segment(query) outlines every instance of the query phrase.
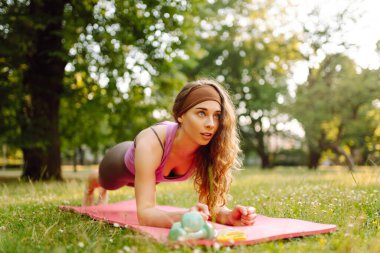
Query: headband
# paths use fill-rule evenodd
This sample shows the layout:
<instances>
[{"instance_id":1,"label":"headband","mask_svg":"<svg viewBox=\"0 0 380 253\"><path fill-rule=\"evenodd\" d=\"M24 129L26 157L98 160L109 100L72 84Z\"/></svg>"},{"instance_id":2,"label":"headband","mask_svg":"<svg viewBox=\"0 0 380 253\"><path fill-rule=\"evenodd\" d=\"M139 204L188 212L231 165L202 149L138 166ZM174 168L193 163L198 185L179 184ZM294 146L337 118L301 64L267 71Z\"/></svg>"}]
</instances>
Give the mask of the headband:
<instances>
[{"instance_id":1,"label":"headband","mask_svg":"<svg viewBox=\"0 0 380 253\"><path fill-rule=\"evenodd\" d=\"M221 98L218 92L213 86L207 85L200 85L192 88L186 97L184 101L183 106L178 115L181 115L187 111L194 106L202 102L212 100L210 101L215 101L219 103L221 106Z\"/></svg>"}]
</instances>

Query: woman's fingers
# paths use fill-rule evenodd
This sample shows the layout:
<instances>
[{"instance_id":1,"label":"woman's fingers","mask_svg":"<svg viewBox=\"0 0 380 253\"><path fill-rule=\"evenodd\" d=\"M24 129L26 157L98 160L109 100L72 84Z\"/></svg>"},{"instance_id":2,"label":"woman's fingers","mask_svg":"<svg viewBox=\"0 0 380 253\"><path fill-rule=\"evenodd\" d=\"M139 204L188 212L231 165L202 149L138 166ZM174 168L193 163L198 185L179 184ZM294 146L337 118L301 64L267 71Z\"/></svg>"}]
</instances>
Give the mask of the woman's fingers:
<instances>
[{"instance_id":1,"label":"woman's fingers","mask_svg":"<svg viewBox=\"0 0 380 253\"><path fill-rule=\"evenodd\" d=\"M256 213L256 209L255 208L250 206L251 207L247 207L249 208L247 209L249 214L253 214Z\"/></svg>"},{"instance_id":2,"label":"woman's fingers","mask_svg":"<svg viewBox=\"0 0 380 253\"><path fill-rule=\"evenodd\" d=\"M256 214L251 214L247 215L241 216L241 219L249 220L253 220L256 219Z\"/></svg>"},{"instance_id":3,"label":"woman's fingers","mask_svg":"<svg viewBox=\"0 0 380 253\"><path fill-rule=\"evenodd\" d=\"M246 216L242 216L241 219L242 223L246 224L250 223L249 224L253 223L252 224L254 223L256 218L256 214L250 214Z\"/></svg>"},{"instance_id":4,"label":"woman's fingers","mask_svg":"<svg viewBox=\"0 0 380 253\"><path fill-rule=\"evenodd\" d=\"M238 205L236 205L234 209L235 213L237 219L241 221L236 224L249 225L253 225L255 221L256 217L256 209L253 207L249 207ZM239 213L237 216L236 213Z\"/></svg>"},{"instance_id":5,"label":"woman's fingers","mask_svg":"<svg viewBox=\"0 0 380 253\"><path fill-rule=\"evenodd\" d=\"M210 215L210 213L207 205L206 205L202 203L197 203L196 207L198 208L198 211L202 212L208 215Z\"/></svg>"},{"instance_id":6,"label":"woman's fingers","mask_svg":"<svg viewBox=\"0 0 380 253\"><path fill-rule=\"evenodd\" d=\"M236 205L234 209L240 213L242 215L247 215L247 208L245 206L237 205Z\"/></svg>"},{"instance_id":7,"label":"woman's fingers","mask_svg":"<svg viewBox=\"0 0 380 253\"><path fill-rule=\"evenodd\" d=\"M198 203L189 210L191 211L196 211L200 212L200 213L202 216L204 220L208 220L210 216L210 212L209 211L208 206L202 203Z\"/></svg>"},{"instance_id":8,"label":"woman's fingers","mask_svg":"<svg viewBox=\"0 0 380 253\"><path fill-rule=\"evenodd\" d=\"M256 211L257 210L253 207L249 206L250 207L240 205L236 205L234 209L240 212L241 216L242 215L254 214Z\"/></svg>"}]
</instances>

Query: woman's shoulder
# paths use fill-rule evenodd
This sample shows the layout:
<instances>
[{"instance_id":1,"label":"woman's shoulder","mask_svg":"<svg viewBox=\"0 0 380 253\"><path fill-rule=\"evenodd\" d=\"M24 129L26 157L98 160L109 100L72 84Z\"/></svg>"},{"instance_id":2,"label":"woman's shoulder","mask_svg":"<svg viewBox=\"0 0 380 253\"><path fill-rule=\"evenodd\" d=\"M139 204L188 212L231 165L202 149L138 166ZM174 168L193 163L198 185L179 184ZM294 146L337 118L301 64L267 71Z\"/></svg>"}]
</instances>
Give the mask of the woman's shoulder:
<instances>
[{"instance_id":1,"label":"woman's shoulder","mask_svg":"<svg viewBox=\"0 0 380 253\"><path fill-rule=\"evenodd\" d=\"M164 122L160 122L150 127L151 128L153 128L153 130L151 129L149 130L153 131L154 130L156 132L161 141L164 146L165 144L165 143L167 135L171 133L172 132L171 130L178 125L176 122L166 121L162 121Z\"/></svg>"},{"instance_id":2,"label":"woman's shoulder","mask_svg":"<svg viewBox=\"0 0 380 253\"><path fill-rule=\"evenodd\" d=\"M168 121L164 121L158 123L143 130L136 136L136 142L143 142L147 145L151 146L151 145L155 146L152 148L157 148L158 146L161 150L161 146L160 141L164 147L165 145L166 136L168 133L169 128L177 125L177 123L175 122Z\"/></svg>"},{"instance_id":3,"label":"woman's shoulder","mask_svg":"<svg viewBox=\"0 0 380 253\"><path fill-rule=\"evenodd\" d=\"M178 125L178 123L170 121L162 121L164 122L160 122L148 128L154 128L152 129L157 130L157 134L159 131L161 134L162 135L166 135L167 131L168 133L169 128L172 128Z\"/></svg>"},{"instance_id":4,"label":"woman's shoulder","mask_svg":"<svg viewBox=\"0 0 380 253\"><path fill-rule=\"evenodd\" d=\"M178 125L178 124L177 122L169 121L164 121L157 123L154 125L152 126L158 126L162 125L167 126L171 126Z\"/></svg>"}]
</instances>

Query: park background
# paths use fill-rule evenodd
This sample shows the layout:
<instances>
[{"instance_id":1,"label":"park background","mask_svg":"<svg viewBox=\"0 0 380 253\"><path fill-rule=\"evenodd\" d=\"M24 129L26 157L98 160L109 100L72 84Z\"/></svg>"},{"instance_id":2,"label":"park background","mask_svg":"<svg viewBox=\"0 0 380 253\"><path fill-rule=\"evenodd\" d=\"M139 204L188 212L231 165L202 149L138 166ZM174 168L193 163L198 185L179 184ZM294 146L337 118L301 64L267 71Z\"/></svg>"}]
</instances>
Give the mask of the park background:
<instances>
[{"instance_id":1,"label":"park background","mask_svg":"<svg viewBox=\"0 0 380 253\"><path fill-rule=\"evenodd\" d=\"M185 82L201 78L211 78L220 82L229 90L237 109L243 159L245 171L238 179L240 184L232 189L238 202L239 192L244 192L247 205L253 200L264 214L297 218L337 224L342 229L328 244L325 237L263 246L262 250L305 251L324 247L325 251L358 252L378 250L380 207L379 203L380 125L380 21L378 1L308 1L286 0L279 1L185 0L150 1L140 0L19 0L1 0L0 8L0 176L2 211L0 218L0 244L16 251L27 251L16 242L22 240L33 251L48 250L51 242L48 238L36 244L42 234L53 233L52 238L62 242L55 251L103 251L105 246L125 251L122 232L111 232L117 238L113 246L107 241L91 244L100 235L107 238L108 229L82 219L59 215L68 224L82 223L93 228L96 233L82 226L75 231L83 236L79 242L69 237L60 237L68 228L56 228L55 222L45 217L61 204L80 204L83 182L79 180L93 170L108 148L119 142L132 139L140 130L160 121L171 120L170 111L175 96ZM164 185L159 203L188 206L195 196L190 196L187 201L169 194ZM147 247L142 239L132 234L139 251L161 251L161 246ZM25 215L33 217L40 212L39 226L25 220ZM190 186L176 186L181 195ZM126 196L115 193L114 200L123 200ZM283 192L274 190L282 186ZM133 196L126 188L127 196Z\"/></svg>"},{"instance_id":2,"label":"park background","mask_svg":"<svg viewBox=\"0 0 380 253\"><path fill-rule=\"evenodd\" d=\"M380 41L380 35L375 25L379 19L369 10L380 6L372 1L302 2L292 1L166 1L92 1L2 1L0 35L1 42L0 131L3 168L15 166L14 161L22 165L24 178L35 180L61 177L61 164L96 164L107 149L116 143L132 139L141 130L159 121L171 119L170 108L176 94L186 81L202 78L212 78L223 83L230 92L237 108L245 164L268 168L278 165L305 166L316 169L320 164L343 165L352 170L355 165L376 165L380 152Z\"/></svg>"}]
</instances>

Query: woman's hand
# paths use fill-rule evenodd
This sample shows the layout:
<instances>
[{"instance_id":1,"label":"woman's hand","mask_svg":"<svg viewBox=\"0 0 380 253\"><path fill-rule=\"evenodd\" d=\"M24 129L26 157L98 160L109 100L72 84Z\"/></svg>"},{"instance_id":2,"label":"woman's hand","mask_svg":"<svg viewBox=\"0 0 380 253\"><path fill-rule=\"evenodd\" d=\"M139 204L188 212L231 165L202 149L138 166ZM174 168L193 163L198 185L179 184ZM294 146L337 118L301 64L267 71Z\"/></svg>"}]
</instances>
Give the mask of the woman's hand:
<instances>
[{"instance_id":1,"label":"woman's hand","mask_svg":"<svg viewBox=\"0 0 380 253\"><path fill-rule=\"evenodd\" d=\"M200 213L205 221L207 221L210 217L210 213L207 205L202 203L197 203L196 205L190 208L190 211L196 211L200 212Z\"/></svg>"},{"instance_id":2,"label":"woman's hand","mask_svg":"<svg viewBox=\"0 0 380 253\"><path fill-rule=\"evenodd\" d=\"M227 215L228 224L229 223L233 226L250 226L254 224L256 217L256 210L254 207L250 207L246 206L236 205L231 211L230 209Z\"/></svg>"}]
</instances>

